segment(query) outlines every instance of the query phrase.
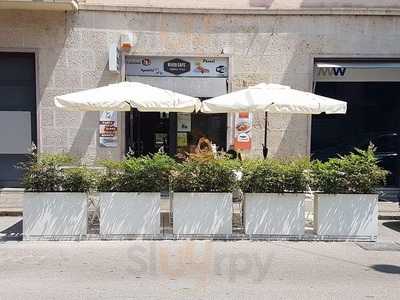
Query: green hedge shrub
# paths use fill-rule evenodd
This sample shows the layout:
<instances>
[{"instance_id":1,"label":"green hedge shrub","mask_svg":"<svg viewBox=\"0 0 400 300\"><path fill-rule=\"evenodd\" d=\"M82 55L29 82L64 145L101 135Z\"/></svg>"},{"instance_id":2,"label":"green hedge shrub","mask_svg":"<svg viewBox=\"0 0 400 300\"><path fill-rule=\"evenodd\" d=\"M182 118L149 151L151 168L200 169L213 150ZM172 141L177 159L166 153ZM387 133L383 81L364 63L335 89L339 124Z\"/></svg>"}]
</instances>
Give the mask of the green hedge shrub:
<instances>
[{"instance_id":1,"label":"green hedge shrub","mask_svg":"<svg viewBox=\"0 0 400 300\"><path fill-rule=\"evenodd\" d=\"M22 182L26 191L37 192L57 192L62 191L65 177L65 174L61 167L72 163L73 159L71 157L64 154L32 154L31 160L21 164L18 166L23 169L24 173Z\"/></svg>"},{"instance_id":2,"label":"green hedge shrub","mask_svg":"<svg viewBox=\"0 0 400 300\"><path fill-rule=\"evenodd\" d=\"M268 159L266 160L251 160L243 162L243 177L240 183L243 192L248 193L283 193L287 192L296 193L304 192L306 190L309 183L309 174L310 164L307 159L297 160L291 160L289 161Z\"/></svg>"},{"instance_id":3,"label":"green hedge shrub","mask_svg":"<svg viewBox=\"0 0 400 300\"><path fill-rule=\"evenodd\" d=\"M22 182L26 191L35 192L88 192L94 188L95 184L95 173L84 166L74 167L70 167L74 161L71 156L64 154L32 154L30 161L21 164L18 166L24 170L24 174Z\"/></svg>"},{"instance_id":4,"label":"green hedge shrub","mask_svg":"<svg viewBox=\"0 0 400 300\"><path fill-rule=\"evenodd\" d=\"M378 161L374 153L374 149L370 147L368 150L363 150L355 149L355 152L338 158L333 158L325 162L315 161L312 166L312 185L313 189L323 193L334 194L342 193L345 194L365 194L374 193L376 187L384 184L388 172L378 166Z\"/></svg>"},{"instance_id":5,"label":"green hedge shrub","mask_svg":"<svg viewBox=\"0 0 400 300\"><path fill-rule=\"evenodd\" d=\"M96 183L97 183L96 189L100 192L115 192L119 191L123 174L123 170L122 161L104 160L99 163L104 169L104 171L98 174Z\"/></svg>"},{"instance_id":6,"label":"green hedge shrub","mask_svg":"<svg viewBox=\"0 0 400 300\"><path fill-rule=\"evenodd\" d=\"M96 173L85 166L76 167L64 169L64 178L62 186L62 190L66 192L90 192L95 188L96 184Z\"/></svg>"},{"instance_id":7,"label":"green hedge shrub","mask_svg":"<svg viewBox=\"0 0 400 300\"><path fill-rule=\"evenodd\" d=\"M102 192L158 192L168 190L169 184L169 176L172 169L174 169L176 163L173 159L166 155L162 154L156 154L151 156L133 157L129 157L120 162L114 162L108 161L102 164L106 166L106 172L99 177L98 182L98 190Z\"/></svg>"},{"instance_id":8,"label":"green hedge shrub","mask_svg":"<svg viewBox=\"0 0 400 300\"><path fill-rule=\"evenodd\" d=\"M176 169L172 174L172 188L174 192L231 192L235 187L236 183L236 175L233 173L237 166L237 162L223 158L195 159L193 158L178 165Z\"/></svg>"}]
</instances>

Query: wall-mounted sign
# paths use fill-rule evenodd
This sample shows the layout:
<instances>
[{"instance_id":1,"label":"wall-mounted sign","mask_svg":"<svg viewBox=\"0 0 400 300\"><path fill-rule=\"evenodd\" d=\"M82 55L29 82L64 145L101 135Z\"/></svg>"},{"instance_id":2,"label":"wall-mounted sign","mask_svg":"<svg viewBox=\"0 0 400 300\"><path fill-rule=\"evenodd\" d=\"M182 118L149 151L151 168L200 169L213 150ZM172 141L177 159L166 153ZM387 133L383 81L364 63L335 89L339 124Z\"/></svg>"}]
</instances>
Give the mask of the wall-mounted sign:
<instances>
[{"instance_id":1,"label":"wall-mounted sign","mask_svg":"<svg viewBox=\"0 0 400 300\"><path fill-rule=\"evenodd\" d=\"M186 147L188 145L188 141L187 134L186 132L178 132L177 135L177 147Z\"/></svg>"},{"instance_id":2,"label":"wall-mounted sign","mask_svg":"<svg viewBox=\"0 0 400 300\"><path fill-rule=\"evenodd\" d=\"M380 82L384 81L391 82L400 82L400 63L396 62L348 62L326 63L316 63L314 80L318 82Z\"/></svg>"},{"instance_id":3,"label":"wall-mounted sign","mask_svg":"<svg viewBox=\"0 0 400 300\"><path fill-rule=\"evenodd\" d=\"M190 132L191 130L191 114L187 113L178 113L177 116L177 131L180 132Z\"/></svg>"},{"instance_id":4,"label":"wall-mounted sign","mask_svg":"<svg viewBox=\"0 0 400 300\"><path fill-rule=\"evenodd\" d=\"M211 58L207 57L165 57L125 56L126 68L126 76L140 76L163 77L197 77L220 78L228 78L228 57L215 57Z\"/></svg>"},{"instance_id":5,"label":"wall-mounted sign","mask_svg":"<svg viewBox=\"0 0 400 300\"><path fill-rule=\"evenodd\" d=\"M181 59L171 59L173 60L166 61L164 64L164 71L177 75L178 75L189 72L190 70L190 62L185 61Z\"/></svg>"},{"instance_id":6,"label":"wall-mounted sign","mask_svg":"<svg viewBox=\"0 0 400 300\"><path fill-rule=\"evenodd\" d=\"M118 44L112 44L109 49L109 71L117 73L120 73L121 67L121 53L118 47Z\"/></svg>"},{"instance_id":7,"label":"wall-mounted sign","mask_svg":"<svg viewBox=\"0 0 400 300\"><path fill-rule=\"evenodd\" d=\"M117 112L101 112L99 123L99 144L104 147L109 147L113 148L118 146L118 125Z\"/></svg>"},{"instance_id":8,"label":"wall-mounted sign","mask_svg":"<svg viewBox=\"0 0 400 300\"><path fill-rule=\"evenodd\" d=\"M246 112L239 112L241 113L236 113L235 118L235 136L234 145L236 150L251 150L252 132L251 134L252 126L252 113Z\"/></svg>"}]
</instances>

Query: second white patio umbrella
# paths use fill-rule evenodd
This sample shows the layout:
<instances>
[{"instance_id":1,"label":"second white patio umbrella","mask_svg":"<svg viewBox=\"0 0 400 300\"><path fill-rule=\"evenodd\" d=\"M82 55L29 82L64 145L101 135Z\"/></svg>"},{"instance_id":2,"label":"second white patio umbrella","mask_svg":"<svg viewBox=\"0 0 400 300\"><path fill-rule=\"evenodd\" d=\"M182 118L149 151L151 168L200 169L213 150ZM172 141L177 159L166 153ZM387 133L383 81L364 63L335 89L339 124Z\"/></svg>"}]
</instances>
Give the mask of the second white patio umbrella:
<instances>
[{"instance_id":1,"label":"second white patio umbrella","mask_svg":"<svg viewBox=\"0 0 400 300\"><path fill-rule=\"evenodd\" d=\"M130 111L131 107L143 112L186 112L188 113L200 110L201 103L199 99L167 90L136 82L119 82L121 83L112 84L105 86L54 97L55 99L55 105L60 108L71 111Z\"/></svg>"},{"instance_id":2,"label":"second white patio umbrella","mask_svg":"<svg viewBox=\"0 0 400 300\"><path fill-rule=\"evenodd\" d=\"M201 111L205 113L219 113L238 112L242 111L249 112L255 112L260 111L274 113L307 114L318 114L322 113L333 114L342 114L346 113L347 103L345 102L321 96L311 93L292 89L288 86L276 84L268 84L263 83L244 89L203 101Z\"/></svg>"},{"instance_id":3,"label":"second white patio umbrella","mask_svg":"<svg viewBox=\"0 0 400 300\"><path fill-rule=\"evenodd\" d=\"M201 111L205 113L219 113L242 112L257 112L274 113L297 114L319 114L323 113L330 114L345 114L347 109L347 103L345 102L321 96L311 93L292 89L288 86L273 84L268 84L262 83L255 86L203 101ZM263 149L264 158L266 157L268 150L266 146L267 138L267 118L265 118L265 133Z\"/></svg>"}]
</instances>

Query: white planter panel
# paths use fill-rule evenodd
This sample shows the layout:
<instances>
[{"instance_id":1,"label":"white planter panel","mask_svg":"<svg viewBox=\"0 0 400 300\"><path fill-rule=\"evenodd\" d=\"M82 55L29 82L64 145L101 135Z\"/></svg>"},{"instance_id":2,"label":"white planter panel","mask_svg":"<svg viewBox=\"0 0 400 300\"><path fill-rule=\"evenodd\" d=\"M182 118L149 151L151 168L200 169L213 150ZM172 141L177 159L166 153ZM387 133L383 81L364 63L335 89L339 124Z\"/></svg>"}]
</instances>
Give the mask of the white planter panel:
<instances>
[{"instance_id":1,"label":"white planter panel","mask_svg":"<svg viewBox=\"0 0 400 300\"><path fill-rule=\"evenodd\" d=\"M377 236L378 228L378 207L377 203L378 197L376 194L318 194L315 199L314 210L314 228L316 233L322 236L353 237L369 237L373 238Z\"/></svg>"},{"instance_id":2,"label":"white planter panel","mask_svg":"<svg viewBox=\"0 0 400 300\"><path fill-rule=\"evenodd\" d=\"M100 193L100 234L105 235L112 235L119 234L123 235L134 234L160 234L160 193L131 193L117 192L115 193Z\"/></svg>"},{"instance_id":3,"label":"white planter panel","mask_svg":"<svg viewBox=\"0 0 400 300\"><path fill-rule=\"evenodd\" d=\"M228 234L232 234L232 193L173 193L173 234L192 234L205 235Z\"/></svg>"},{"instance_id":4,"label":"white planter panel","mask_svg":"<svg viewBox=\"0 0 400 300\"><path fill-rule=\"evenodd\" d=\"M298 194L254 193L246 193L244 203L244 219L245 233L251 235L261 234L272 235L304 235L305 219L305 194Z\"/></svg>"},{"instance_id":5,"label":"white planter panel","mask_svg":"<svg viewBox=\"0 0 400 300\"><path fill-rule=\"evenodd\" d=\"M53 193L49 192L39 193L34 193L29 192L24 193L23 214L23 231L24 237L34 236L59 237L65 236L71 237L85 235L87 234L87 198L85 193Z\"/></svg>"}]
</instances>

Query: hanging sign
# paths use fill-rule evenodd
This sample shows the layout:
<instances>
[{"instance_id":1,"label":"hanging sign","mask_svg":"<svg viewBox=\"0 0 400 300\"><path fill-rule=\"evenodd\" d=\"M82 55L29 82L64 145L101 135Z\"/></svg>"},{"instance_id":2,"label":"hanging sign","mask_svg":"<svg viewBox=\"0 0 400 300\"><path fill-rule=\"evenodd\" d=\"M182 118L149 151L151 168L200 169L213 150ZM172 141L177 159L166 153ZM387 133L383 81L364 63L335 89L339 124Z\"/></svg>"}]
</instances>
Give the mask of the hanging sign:
<instances>
[{"instance_id":1,"label":"hanging sign","mask_svg":"<svg viewBox=\"0 0 400 300\"><path fill-rule=\"evenodd\" d=\"M252 126L252 114L248 112L240 112L235 114L235 136L234 145L236 150L251 150L252 132L251 134Z\"/></svg>"},{"instance_id":2,"label":"hanging sign","mask_svg":"<svg viewBox=\"0 0 400 300\"><path fill-rule=\"evenodd\" d=\"M101 112L99 124L99 142L101 146L106 147L113 148L118 147L118 133L117 112Z\"/></svg>"},{"instance_id":3,"label":"hanging sign","mask_svg":"<svg viewBox=\"0 0 400 300\"><path fill-rule=\"evenodd\" d=\"M121 52L119 49L117 44L112 44L109 49L109 61L108 66L109 64L109 71L112 72L116 73L120 73L121 69Z\"/></svg>"}]
</instances>

